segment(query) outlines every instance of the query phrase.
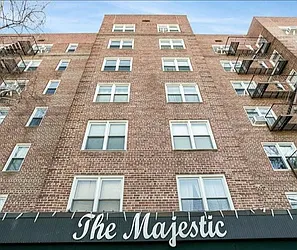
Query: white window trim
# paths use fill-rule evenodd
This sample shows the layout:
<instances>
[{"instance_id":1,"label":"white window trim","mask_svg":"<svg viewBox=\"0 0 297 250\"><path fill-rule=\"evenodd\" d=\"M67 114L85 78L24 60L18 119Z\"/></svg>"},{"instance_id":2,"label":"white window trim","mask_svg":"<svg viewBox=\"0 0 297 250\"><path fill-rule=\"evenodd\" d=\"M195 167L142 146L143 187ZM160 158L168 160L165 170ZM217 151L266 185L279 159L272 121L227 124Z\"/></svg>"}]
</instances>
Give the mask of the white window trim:
<instances>
[{"instance_id":1,"label":"white window trim","mask_svg":"<svg viewBox=\"0 0 297 250\"><path fill-rule=\"evenodd\" d=\"M219 45L215 44L217 45L212 45L212 50L213 48L214 53L219 54L226 54L228 51L230 47L230 45ZM222 52L217 52L215 48L216 48L216 47L220 49L221 51Z\"/></svg>"},{"instance_id":2,"label":"white window trim","mask_svg":"<svg viewBox=\"0 0 297 250\"><path fill-rule=\"evenodd\" d=\"M61 80L49 80L49 81L45 88L43 92L43 94L46 94L46 92L48 89L52 81L53 82L59 82L59 83L57 87L55 92L56 92L58 87L59 87Z\"/></svg>"},{"instance_id":3,"label":"white window trim","mask_svg":"<svg viewBox=\"0 0 297 250\"><path fill-rule=\"evenodd\" d=\"M103 151L107 152L122 151L127 151L128 130L128 120L89 120L87 124L86 130L83 141L81 149L83 151ZM107 141L109 133L109 125L105 130L103 145L103 149L87 149L85 148L90 130L92 124L102 124L102 123L110 125L108 124L113 123L125 123L126 126L125 131L125 136L124 149L108 150L106 149L107 145Z\"/></svg>"},{"instance_id":4,"label":"white window trim","mask_svg":"<svg viewBox=\"0 0 297 250\"><path fill-rule=\"evenodd\" d=\"M17 66L20 67L20 65L24 62L29 62L27 66L25 63L26 66L24 70L25 73L29 68L30 68L34 61L35 62L39 62L39 66L38 64L37 69L40 65L42 61L43 60L22 60L24 61L21 60L18 64Z\"/></svg>"},{"instance_id":5,"label":"white window trim","mask_svg":"<svg viewBox=\"0 0 297 250\"><path fill-rule=\"evenodd\" d=\"M250 80L234 80L230 81L231 84L233 89L238 96L247 96L249 95L247 87L243 87L244 91L244 94L242 95L238 95L233 85L233 84L240 83L242 86L243 84L243 82L250 82ZM251 86L253 85L256 89L256 82L254 81L252 81L250 85Z\"/></svg>"},{"instance_id":6,"label":"white window trim","mask_svg":"<svg viewBox=\"0 0 297 250\"><path fill-rule=\"evenodd\" d=\"M173 25L177 27L179 33L180 32L181 32L179 24L157 24L157 31L160 33L169 33L173 31L170 31L169 26L173 26ZM167 26L166 29L167 27L167 31L165 32L163 32L159 31L159 27L161 26ZM172 32L175 33L177 32Z\"/></svg>"},{"instance_id":7,"label":"white window trim","mask_svg":"<svg viewBox=\"0 0 297 250\"><path fill-rule=\"evenodd\" d=\"M130 71L118 71L121 72L132 72L133 58L131 57L108 57L104 58L103 64L101 70L101 71L106 72L117 72L119 68L120 60L128 60L129 58L130 62ZM107 60L117 60L116 64L116 68L115 71L104 71L104 68Z\"/></svg>"},{"instance_id":8,"label":"white window trim","mask_svg":"<svg viewBox=\"0 0 297 250\"><path fill-rule=\"evenodd\" d=\"M120 39L112 38L114 39L109 39L108 47L106 48L110 49L111 43L114 41L120 41L120 48L118 49L124 49L122 48L124 41L132 41L132 48L130 49L134 49L134 39L124 38L118 38Z\"/></svg>"},{"instance_id":9,"label":"white window trim","mask_svg":"<svg viewBox=\"0 0 297 250\"><path fill-rule=\"evenodd\" d=\"M95 94L93 100L93 102L98 103L114 103L113 99L115 94L115 87L121 85L128 85L128 98L127 102L117 102L120 103L128 103L130 100L130 83L117 83L113 82L111 83L98 83L96 87ZM100 86L104 86L105 85L112 85L112 88L110 102L96 102L97 96L99 93L99 88ZM117 103L116 101L115 103Z\"/></svg>"},{"instance_id":10,"label":"white window trim","mask_svg":"<svg viewBox=\"0 0 297 250\"><path fill-rule=\"evenodd\" d=\"M101 186L102 180L121 180L122 185L121 187L120 208L120 212L122 212L123 208L124 188L124 176L116 176L118 175L110 176L101 175L103 176L82 175L78 175L80 176L75 176L73 180L71 189L69 197L66 211L70 211L72 203L72 199L73 200L75 195L75 191L77 184L78 180L95 180L95 178L97 182L96 185L95 194L93 208L93 212L95 212L94 208L98 208Z\"/></svg>"},{"instance_id":11,"label":"white window trim","mask_svg":"<svg viewBox=\"0 0 297 250\"><path fill-rule=\"evenodd\" d=\"M51 51L47 51L46 48L47 47L51 47L52 50L53 44L35 44L32 46L34 51L36 50L37 52L37 54L48 53Z\"/></svg>"},{"instance_id":12,"label":"white window trim","mask_svg":"<svg viewBox=\"0 0 297 250\"><path fill-rule=\"evenodd\" d=\"M115 26L120 25L124 26L123 27L123 30L120 32L135 32L135 24L113 24L112 32L114 32L115 28ZM133 31L126 31L126 26L133 26Z\"/></svg>"},{"instance_id":13,"label":"white window trim","mask_svg":"<svg viewBox=\"0 0 297 250\"><path fill-rule=\"evenodd\" d=\"M274 169L271 164L269 158L269 157L266 153L264 149L264 146L276 146L277 149L279 153L281 153L279 146L293 146L293 150L296 151L296 147L294 143L295 142L261 142L264 153L266 156L273 171L291 171L291 169L288 163L287 162L286 157L284 155L280 154L280 158L281 157L287 168L288 169Z\"/></svg>"},{"instance_id":14,"label":"white window trim","mask_svg":"<svg viewBox=\"0 0 297 250\"><path fill-rule=\"evenodd\" d=\"M9 113L10 108L8 107L1 107L0 105L0 110L3 111L7 111L8 112L6 116L4 117L2 123L0 120L0 125L4 123L5 120Z\"/></svg>"},{"instance_id":15,"label":"white window trim","mask_svg":"<svg viewBox=\"0 0 297 250\"><path fill-rule=\"evenodd\" d=\"M294 83L293 85L290 81L290 79L293 75L297 75L297 71L293 69L292 69L289 74L289 75L286 80L286 81L293 90L295 90L295 88Z\"/></svg>"},{"instance_id":16,"label":"white window trim","mask_svg":"<svg viewBox=\"0 0 297 250\"><path fill-rule=\"evenodd\" d=\"M46 111L43 117L42 118L42 119L39 125L38 125L39 127L42 123L42 121L43 121L48 109L48 107L35 107L35 108L32 113L25 126L28 127L29 127L29 125L35 115L37 111L37 109L42 108L42 109L46 109Z\"/></svg>"},{"instance_id":17,"label":"white window trim","mask_svg":"<svg viewBox=\"0 0 297 250\"><path fill-rule=\"evenodd\" d=\"M269 61L274 67L280 59L283 58L281 54L276 50L274 50L270 57ZM275 62L272 60L274 56L275 52L276 53L278 54L277 61Z\"/></svg>"},{"instance_id":18,"label":"white window trim","mask_svg":"<svg viewBox=\"0 0 297 250\"><path fill-rule=\"evenodd\" d=\"M224 71L229 73L230 72L236 72L235 68L236 64L236 61L232 60L220 60L220 63ZM226 62L230 64L231 68L231 69L230 71L226 71L223 65L225 62L226 64ZM243 61L237 61L237 64L241 65L240 66L241 68L242 62Z\"/></svg>"},{"instance_id":19,"label":"white window trim","mask_svg":"<svg viewBox=\"0 0 297 250\"><path fill-rule=\"evenodd\" d=\"M20 171L23 164L27 156L27 155L29 152L31 145L31 143L17 143L14 148L9 157L2 171L3 172L18 172ZM11 160L12 160L13 156L15 153L18 147L23 147L21 146L28 147L28 150L21 165L20 166L19 170L5 170L7 169L9 165Z\"/></svg>"},{"instance_id":20,"label":"white window trim","mask_svg":"<svg viewBox=\"0 0 297 250\"><path fill-rule=\"evenodd\" d=\"M162 68L163 72L189 72L187 71L179 71L178 66L177 60L187 60L189 65L190 71L194 71L193 70L191 63L190 58L186 57L162 57ZM175 69L177 70L174 71L165 71L164 68L164 60L174 60Z\"/></svg>"},{"instance_id":21,"label":"white window trim","mask_svg":"<svg viewBox=\"0 0 297 250\"><path fill-rule=\"evenodd\" d=\"M297 192L285 192L285 193L287 200L291 207L291 209L293 209L288 197L289 195L293 195L296 196L297 199Z\"/></svg>"},{"instance_id":22,"label":"white window trim","mask_svg":"<svg viewBox=\"0 0 297 250\"><path fill-rule=\"evenodd\" d=\"M0 199L3 199L4 200L3 207L1 207L0 208L0 214L1 212L3 209L3 208L4 207L8 197L8 195L6 194L1 194L0 197Z\"/></svg>"},{"instance_id":23,"label":"white window trim","mask_svg":"<svg viewBox=\"0 0 297 250\"><path fill-rule=\"evenodd\" d=\"M220 178L224 181L223 182L224 189L227 194L226 195L227 200L228 198L229 205L231 210L234 210L234 207L232 199L225 176L226 175L221 174L217 174L209 175L211 174L207 174L205 175L177 175L176 178L177 187L179 204L179 210L182 211L181 194L181 192L179 184L179 180L180 178L199 179L198 183L201 194L201 196L205 210L205 211L209 211L205 192L204 193L204 188L201 188L201 184L204 183L200 180L209 178L210 179Z\"/></svg>"},{"instance_id":24,"label":"white window trim","mask_svg":"<svg viewBox=\"0 0 297 250\"><path fill-rule=\"evenodd\" d=\"M217 146L215 140L210 124L209 120L171 120L169 121L171 137L172 148L173 150L182 151L188 151L195 150L199 151L216 150L217 148ZM191 144L192 147L195 146L194 136L191 128L190 125L191 121L193 123L197 123L206 124L213 147L214 148L208 149L198 149L194 148L188 149L175 149L174 146L173 133L172 124L180 123L187 124L188 129L190 138Z\"/></svg>"},{"instance_id":25,"label":"white window trim","mask_svg":"<svg viewBox=\"0 0 297 250\"><path fill-rule=\"evenodd\" d=\"M61 59L58 64L55 70L56 71L58 71L58 69L63 62L67 62L68 63L66 69L63 71L67 71L65 70L69 67L70 61L70 59Z\"/></svg>"},{"instance_id":26,"label":"white window trim","mask_svg":"<svg viewBox=\"0 0 297 250\"><path fill-rule=\"evenodd\" d=\"M165 83L166 102L169 103L175 103L173 102L169 102L168 97L167 85L168 86L177 85L179 85L180 92L182 97L182 102L180 103L201 103L203 102L201 94L199 88L198 84L194 83L190 83L174 82L168 82L170 83ZM186 102L185 100L185 96L184 91L182 86L195 86L195 87L199 100L198 102Z\"/></svg>"},{"instance_id":27,"label":"white window trim","mask_svg":"<svg viewBox=\"0 0 297 250\"><path fill-rule=\"evenodd\" d=\"M182 43L183 49L186 49L184 41L184 39L171 39L161 38L163 39L159 39L159 48L162 49L161 46L162 41L167 40L165 41L170 41L171 50L172 49L174 49L173 45L173 41L181 41Z\"/></svg>"},{"instance_id":28,"label":"white window trim","mask_svg":"<svg viewBox=\"0 0 297 250\"><path fill-rule=\"evenodd\" d=\"M249 121L252 125L252 126L261 127L265 127L268 125L264 124L255 124L250 121L248 115L246 111L246 109L255 109L258 113L258 116L262 116L263 115L259 115L260 113L259 109L261 108L265 109L269 109L268 110L272 107L268 106L243 106L245 113ZM274 113L272 109L270 111L272 115L276 120L277 118L277 117L275 113ZM266 117L265 120L267 120Z\"/></svg>"},{"instance_id":29,"label":"white window trim","mask_svg":"<svg viewBox=\"0 0 297 250\"><path fill-rule=\"evenodd\" d=\"M69 53L69 49L73 46L75 46L75 50L72 52L70 53L76 52L77 49L79 44L77 43L70 43L67 48L65 52L68 53Z\"/></svg>"}]
</instances>

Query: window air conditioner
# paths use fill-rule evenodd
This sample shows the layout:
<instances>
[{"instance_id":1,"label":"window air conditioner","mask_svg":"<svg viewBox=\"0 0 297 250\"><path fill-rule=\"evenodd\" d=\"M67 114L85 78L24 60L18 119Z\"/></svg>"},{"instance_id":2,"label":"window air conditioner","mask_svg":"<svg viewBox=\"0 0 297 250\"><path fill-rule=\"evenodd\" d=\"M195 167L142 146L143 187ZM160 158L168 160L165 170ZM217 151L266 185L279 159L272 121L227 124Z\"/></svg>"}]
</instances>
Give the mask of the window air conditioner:
<instances>
[{"instance_id":1,"label":"window air conditioner","mask_svg":"<svg viewBox=\"0 0 297 250\"><path fill-rule=\"evenodd\" d=\"M254 124L257 125L261 125L266 124L266 120L264 116L254 116L253 118L254 120Z\"/></svg>"}]
</instances>

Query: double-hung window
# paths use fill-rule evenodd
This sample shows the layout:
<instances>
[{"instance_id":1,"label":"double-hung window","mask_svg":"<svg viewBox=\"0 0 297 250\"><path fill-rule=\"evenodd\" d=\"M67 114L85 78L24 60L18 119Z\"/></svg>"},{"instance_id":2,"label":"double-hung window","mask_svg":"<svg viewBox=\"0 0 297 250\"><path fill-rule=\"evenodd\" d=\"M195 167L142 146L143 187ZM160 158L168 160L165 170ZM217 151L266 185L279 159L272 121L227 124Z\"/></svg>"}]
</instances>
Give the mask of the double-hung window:
<instances>
[{"instance_id":1,"label":"double-hung window","mask_svg":"<svg viewBox=\"0 0 297 250\"><path fill-rule=\"evenodd\" d=\"M273 124L275 121L276 117L272 110L271 111L270 107L252 107L248 106L250 107L244 107L246 113L252 125L257 126L261 126L266 125L266 122L270 123L268 124Z\"/></svg>"},{"instance_id":2,"label":"double-hung window","mask_svg":"<svg viewBox=\"0 0 297 250\"><path fill-rule=\"evenodd\" d=\"M75 177L69 199L68 206L68 210L75 212L118 212L122 211L123 195L124 178L117 176L81 176L83 177L77 176L79 177Z\"/></svg>"},{"instance_id":3,"label":"double-hung window","mask_svg":"<svg viewBox=\"0 0 297 250\"><path fill-rule=\"evenodd\" d=\"M78 46L78 44L69 44L66 50L66 53L72 53L76 51Z\"/></svg>"},{"instance_id":4,"label":"double-hung window","mask_svg":"<svg viewBox=\"0 0 297 250\"><path fill-rule=\"evenodd\" d=\"M114 24L113 27L112 32L135 32L135 24Z\"/></svg>"},{"instance_id":5,"label":"double-hung window","mask_svg":"<svg viewBox=\"0 0 297 250\"><path fill-rule=\"evenodd\" d=\"M185 49L185 47L183 39L159 39L160 49Z\"/></svg>"},{"instance_id":6,"label":"double-hung window","mask_svg":"<svg viewBox=\"0 0 297 250\"><path fill-rule=\"evenodd\" d=\"M162 65L163 71L193 71L189 58L162 58Z\"/></svg>"},{"instance_id":7,"label":"double-hung window","mask_svg":"<svg viewBox=\"0 0 297 250\"><path fill-rule=\"evenodd\" d=\"M11 154L8 160L3 169L3 171L20 171L20 169L29 150L30 146L30 144L17 144Z\"/></svg>"},{"instance_id":8,"label":"double-hung window","mask_svg":"<svg viewBox=\"0 0 297 250\"><path fill-rule=\"evenodd\" d=\"M226 72L236 72L236 70L239 70L241 66L242 62L240 61L227 61L221 60L220 62L222 67L223 67Z\"/></svg>"},{"instance_id":9,"label":"double-hung window","mask_svg":"<svg viewBox=\"0 0 297 250\"><path fill-rule=\"evenodd\" d=\"M43 93L44 94L48 95L52 95L55 94L56 91L60 83L60 80L50 80L47 85Z\"/></svg>"},{"instance_id":10,"label":"double-hung window","mask_svg":"<svg viewBox=\"0 0 297 250\"><path fill-rule=\"evenodd\" d=\"M193 83L168 83L164 86L166 87L166 92L167 102L202 102L202 100L197 84Z\"/></svg>"},{"instance_id":11,"label":"double-hung window","mask_svg":"<svg viewBox=\"0 0 297 250\"><path fill-rule=\"evenodd\" d=\"M288 169L290 168L288 164L287 159L295 152L296 148L293 142L281 142L279 143L263 143L263 147L266 154L269 159L270 162L273 169L276 170Z\"/></svg>"},{"instance_id":12,"label":"double-hung window","mask_svg":"<svg viewBox=\"0 0 297 250\"><path fill-rule=\"evenodd\" d=\"M18 63L18 68L21 70L29 72L29 71L33 71L37 70L37 69L41 63L42 60L23 60Z\"/></svg>"},{"instance_id":13,"label":"double-hung window","mask_svg":"<svg viewBox=\"0 0 297 250\"><path fill-rule=\"evenodd\" d=\"M65 71L69 65L70 61L71 60L60 60L60 61L56 68L56 71Z\"/></svg>"},{"instance_id":14,"label":"double-hung window","mask_svg":"<svg viewBox=\"0 0 297 250\"><path fill-rule=\"evenodd\" d=\"M126 150L127 138L127 129L128 121L89 121L87 127L82 147L82 150Z\"/></svg>"},{"instance_id":15,"label":"double-hung window","mask_svg":"<svg viewBox=\"0 0 297 250\"><path fill-rule=\"evenodd\" d=\"M1 212L5 204L7 197L7 195L0 195L0 212Z\"/></svg>"},{"instance_id":16,"label":"double-hung window","mask_svg":"<svg viewBox=\"0 0 297 250\"><path fill-rule=\"evenodd\" d=\"M248 95L248 89L250 90L254 90L256 88L256 84L253 80L252 82L248 81L231 81L232 86L234 89L237 95L242 96Z\"/></svg>"},{"instance_id":17,"label":"double-hung window","mask_svg":"<svg viewBox=\"0 0 297 250\"><path fill-rule=\"evenodd\" d=\"M39 53L40 54L45 53L49 53L51 50L53 46L53 44L34 44L32 47L35 53Z\"/></svg>"},{"instance_id":18,"label":"double-hung window","mask_svg":"<svg viewBox=\"0 0 297 250\"><path fill-rule=\"evenodd\" d=\"M169 32L181 32L180 29L179 25L177 24L158 24L157 26L158 32L164 32L162 33Z\"/></svg>"},{"instance_id":19,"label":"double-hung window","mask_svg":"<svg viewBox=\"0 0 297 250\"><path fill-rule=\"evenodd\" d=\"M132 71L132 58L105 58L103 63L102 70L103 71Z\"/></svg>"},{"instance_id":20,"label":"double-hung window","mask_svg":"<svg viewBox=\"0 0 297 250\"><path fill-rule=\"evenodd\" d=\"M35 127L39 126L46 113L47 109L47 107L39 107L35 108L33 112L26 125L28 127Z\"/></svg>"},{"instance_id":21,"label":"double-hung window","mask_svg":"<svg viewBox=\"0 0 297 250\"><path fill-rule=\"evenodd\" d=\"M170 123L172 142L173 149L181 150L202 149L216 149L216 145L211 129L209 122L210 121L200 120L195 121L191 120L192 121L171 121Z\"/></svg>"},{"instance_id":22,"label":"double-hung window","mask_svg":"<svg viewBox=\"0 0 297 250\"><path fill-rule=\"evenodd\" d=\"M221 175L200 175L196 176L177 176L177 180L179 201L180 211L210 211L229 210L234 209L232 201L225 178Z\"/></svg>"},{"instance_id":23,"label":"double-hung window","mask_svg":"<svg viewBox=\"0 0 297 250\"><path fill-rule=\"evenodd\" d=\"M94 98L94 102L128 102L129 100L129 96L130 88L129 84L98 84L96 90L95 96Z\"/></svg>"},{"instance_id":24,"label":"double-hung window","mask_svg":"<svg viewBox=\"0 0 297 250\"><path fill-rule=\"evenodd\" d=\"M274 50L270 58L270 61L273 66L274 66L276 65L278 61L282 59L282 57L280 53L278 51Z\"/></svg>"},{"instance_id":25,"label":"double-hung window","mask_svg":"<svg viewBox=\"0 0 297 250\"><path fill-rule=\"evenodd\" d=\"M292 209L297 209L297 192L286 192L286 196L290 204Z\"/></svg>"},{"instance_id":26,"label":"double-hung window","mask_svg":"<svg viewBox=\"0 0 297 250\"><path fill-rule=\"evenodd\" d=\"M292 69L289 75L286 80L292 88L294 90L295 90L297 83L297 71L296 71L293 69Z\"/></svg>"},{"instance_id":27,"label":"double-hung window","mask_svg":"<svg viewBox=\"0 0 297 250\"><path fill-rule=\"evenodd\" d=\"M225 54L229 51L230 45L212 45L212 48L215 53L220 54Z\"/></svg>"},{"instance_id":28,"label":"double-hung window","mask_svg":"<svg viewBox=\"0 0 297 250\"><path fill-rule=\"evenodd\" d=\"M108 48L113 49L133 49L134 45L134 40L132 39L110 39L109 41Z\"/></svg>"},{"instance_id":29,"label":"double-hung window","mask_svg":"<svg viewBox=\"0 0 297 250\"><path fill-rule=\"evenodd\" d=\"M5 118L8 114L8 108L4 107L0 107L0 124L3 123L3 122Z\"/></svg>"}]
</instances>

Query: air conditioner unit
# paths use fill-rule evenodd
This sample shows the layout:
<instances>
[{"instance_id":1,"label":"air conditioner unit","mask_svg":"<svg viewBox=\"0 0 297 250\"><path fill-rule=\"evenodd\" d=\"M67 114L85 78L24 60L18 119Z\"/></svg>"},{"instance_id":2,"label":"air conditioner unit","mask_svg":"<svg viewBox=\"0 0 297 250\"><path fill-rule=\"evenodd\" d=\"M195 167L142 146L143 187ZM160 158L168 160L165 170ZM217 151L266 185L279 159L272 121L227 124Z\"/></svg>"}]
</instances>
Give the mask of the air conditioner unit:
<instances>
[{"instance_id":1,"label":"air conditioner unit","mask_svg":"<svg viewBox=\"0 0 297 250\"><path fill-rule=\"evenodd\" d=\"M288 27L285 31L285 32L288 36L290 34L292 29L290 28L292 27Z\"/></svg>"},{"instance_id":2,"label":"air conditioner unit","mask_svg":"<svg viewBox=\"0 0 297 250\"><path fill-rule=\"evenodd\" d=\"M264 116L254 116L253 118L255 126L256 125L262 125L266 124L266 120Z\"/></svg>"}]
</instances>

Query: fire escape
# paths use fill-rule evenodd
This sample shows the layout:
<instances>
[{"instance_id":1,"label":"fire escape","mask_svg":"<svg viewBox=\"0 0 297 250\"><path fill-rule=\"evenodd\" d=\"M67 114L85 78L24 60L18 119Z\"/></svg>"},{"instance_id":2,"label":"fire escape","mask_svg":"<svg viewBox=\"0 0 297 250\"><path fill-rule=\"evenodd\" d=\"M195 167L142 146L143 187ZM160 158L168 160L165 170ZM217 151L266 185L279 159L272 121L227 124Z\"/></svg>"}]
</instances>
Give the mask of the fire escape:
<instances>
[{"instance_id":1,"label":"fire escape","mask_svg":"<svg viewBox=\"0 0 297 250\"><path fill-rule=\"evenodd\" d=\"M9 100L13 99L14 94L20 95L21 92L24 87L25 81L20 79L20 74L24 71L25 67L19 67L19 63L25 64L23 57L32 55L36 54L36 50L33 49L33 44L37 42L35 42L34 37L30 36L2 36L0 39L1 44L0 47L0 99ZM12 79L14 80L7 80L7 78Z\"/></svg>"}]
</instances>

